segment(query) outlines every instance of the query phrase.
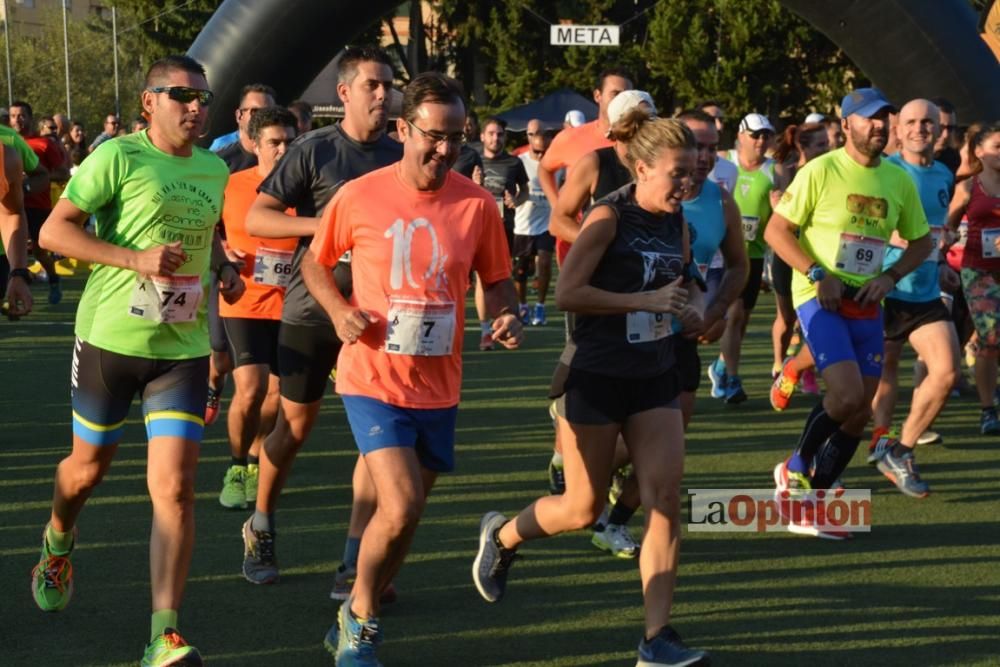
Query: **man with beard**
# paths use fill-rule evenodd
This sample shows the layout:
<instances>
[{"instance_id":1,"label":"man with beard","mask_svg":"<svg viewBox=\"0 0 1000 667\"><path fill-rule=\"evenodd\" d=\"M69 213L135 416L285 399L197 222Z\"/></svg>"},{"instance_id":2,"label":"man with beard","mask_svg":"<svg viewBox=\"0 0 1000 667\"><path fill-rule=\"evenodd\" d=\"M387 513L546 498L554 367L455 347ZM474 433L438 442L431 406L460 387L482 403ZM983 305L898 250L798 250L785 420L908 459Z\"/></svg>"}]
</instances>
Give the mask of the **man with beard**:
<instances>
[{"instance_id":1,"label":"man with beard","mask_svg":"<svg viewBox=\"0 0 1000 667\"><path fill-rule=\"evenodd\" d=\"M105 141L80 167L41 230L40 241L47 249L94 264L77 312L71 386L73 438L71 453L57 467L51 517L44 530L40 561L31 574L34 599L41 610L53 612L66 608L73 591L73 569L70 559L75 543L77 518L114 459L134 395L140 394L148 440L147 484L153 507L150 552L152 603L151 635L141 665L203 664L196 648L187 645L175 628L194 546L194 480L202 435L209 347L205 300L210 282L221 282L220 291L227 300L239 299L244 287L236 266L226 261L215 228L221 212L228 174L225 164L213 154L194 145L204 129L212 96L201 64L185 56L169 56L154 63L147 74L140 104L150 118L149 130ZM95 236L82 228L93 213L96 219Z\"/></svg>"},{"instance_id":2,"label":"man with beard","mask_svg":"<svg viewBox=\"0 0 1000 667\"><path fill-rule=\"evenodd\" d=\"M509 349L518 348L524 331L514 313L517 305L502 222L494 199L467 179L450 172L462 144L465 109L458 83L436 72L416 76L406 88L397 129L403 148L402 161L347 182L325 209L315 237L300 265L303 278L345 345L340 353L337 383L354 436L377 492L377 509L364 531L354 587L324 641L340 666L380 665L375 654L382 635L378 619L380 594L402 564L437 475L454 469L455 427L461 381L464 299L471 269L479 275L493 320L493 340ZM352 267L358 278L349 303L340 292L330 269L346 251L352 251Z\"/></svg>"},{"instance_id":3,"label":"man with beard","mask_svg":"<svg viewBox=\"0 0 1000 667\"><path fill-rule=\"evenodd\" d=\"M278 370L281 411L274 429L265 440L259 466L256 508L244 541L244 572L252 582L277 579L278 569L274 551L276 505L296 455L312 429L319 414L322 399L341 346L328 317L305 286L299 268L317 227L321 210L345 182L399 160L403 147L386 136L388 101L393 82L392 62L384 51L371 47L346 48L339 61L337 92L346 109L343 121L300 136L259 188L259 194L247 215L246 232L259 238L301 237L292 261L291 274L285 295L278 338ZM374 488L362 457L358 457L353 480L354 501L343 558L330 597L345 600L352 588L361 535L375 507ZM349 254L339 260L333 273L342 294L349 298L352 286ZM296 216L287 212L294 207Z\"/></svg>"},{"instance_id":4,"label":"man with beard","mask_svg":"<svg viewBox=\"0 0 1000 667\"><path fill-rule=\"evenodd\" d=\"M783 195L765 231L765 239L779 256L795 270L792 284L793 300L801 326L828 391L809 415L798 443L790 458L775 465L776 494L782 499L817 489L828 489L849 464L871 415L870 408L882 371L883 331L880 302L902 278L922 264L932 248L932 238L916 187L904 170L880 158L887 141L889 113L896 110L876 88L862 88L848 94L841 103L846 146L806 163ZM806 510L789 513L789 503L777 503L791 532L833 539L844 539L847 534L824 525L823 517ZM894 265L882 271L886 246L894 231L908 244Z\"/></svg>"}]
</instances>

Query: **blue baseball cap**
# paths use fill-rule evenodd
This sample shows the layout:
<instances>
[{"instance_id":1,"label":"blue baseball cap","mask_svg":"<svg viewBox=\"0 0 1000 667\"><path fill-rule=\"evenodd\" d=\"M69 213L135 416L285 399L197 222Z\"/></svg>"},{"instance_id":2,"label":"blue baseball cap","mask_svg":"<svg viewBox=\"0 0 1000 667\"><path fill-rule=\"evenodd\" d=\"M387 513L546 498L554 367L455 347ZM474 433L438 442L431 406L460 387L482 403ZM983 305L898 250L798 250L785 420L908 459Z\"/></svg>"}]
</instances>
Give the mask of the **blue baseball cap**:
<instances>
[{"instance_id":1,"label":"blue baseball cap","mask_svg":"<svg viewBox=\"0 0 1000 667\"><path fill-rule=\"evenodd\" d=\"M859 115L866 118L870 118L884 108L888 108L894 114L898 110L887 100L881 91L876 88L858 88L844 97L841 104L841 116L845 118L851 115Z\"/></svg>"}]
</instances>

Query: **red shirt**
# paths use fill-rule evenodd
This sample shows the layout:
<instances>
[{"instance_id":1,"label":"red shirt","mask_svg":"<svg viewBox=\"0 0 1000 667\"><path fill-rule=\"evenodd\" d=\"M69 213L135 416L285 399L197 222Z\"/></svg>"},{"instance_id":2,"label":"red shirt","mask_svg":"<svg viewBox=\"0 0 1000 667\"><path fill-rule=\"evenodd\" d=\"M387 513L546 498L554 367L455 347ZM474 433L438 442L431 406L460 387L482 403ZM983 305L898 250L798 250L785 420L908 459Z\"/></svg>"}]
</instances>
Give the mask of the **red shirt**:
<instances>
[{"instance_id":1,"label":"red shirt","mask_svg":"<svg viewBox=\"0 0 1000 667\"><path fill-rule=\"evenodd\" d=\"M63 153L50 137L36 136L24 138L25 140L39 158L40 164L46 168L50 174L56 169L62 166L64 161ZM25 208L52 210L51 192L47 189L43 191L27 193L24 199Z\"/></svg>"},{"instance_id":2,"label":"red shirt","mask_svg":"<svg viewBox=\"0 0 1000 667\"><path fill-rule=\"evenodd\" d=\"M968 222L968 234L962 262L962 268L971 268L983 271L1000 272L1000 252L993 243L993 239L1000 239L1000 197L993 196L985 192L978 177L973 177L971 196L966 211ZM984 247L987 254L992 256L984 256Z\"/></svg>"}]
</instances>

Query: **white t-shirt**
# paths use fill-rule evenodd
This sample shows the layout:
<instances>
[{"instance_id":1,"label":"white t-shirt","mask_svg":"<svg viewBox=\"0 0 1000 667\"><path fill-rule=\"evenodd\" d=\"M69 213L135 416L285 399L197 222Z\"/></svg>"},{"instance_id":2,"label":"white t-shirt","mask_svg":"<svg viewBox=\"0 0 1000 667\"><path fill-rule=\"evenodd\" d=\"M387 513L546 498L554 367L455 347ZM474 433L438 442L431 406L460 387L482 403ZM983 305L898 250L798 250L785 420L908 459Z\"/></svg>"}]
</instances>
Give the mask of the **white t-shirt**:
<instances>
[{"instance_id":1,"label":"white t-shirt","mask_svg":"<svg viewBox=\"0 0 1000 667\"><path fill-rule=\"evenodd\" d=\"M728 159L717 156L715 165L707 178L714 182L728 192L733 192L738 176L738 169L736 165Z\"/></svg>"},{"instance_id":2,"label":"white t-shirt","mask_svg":"<svg viewBox=\"0 0 1000 667\"><path fill-rule=\"evenodd\" d=\"M532 158L530 150L519 156L523 163L529 178L529 198L523 203L515 209L514 235L535 236L548 232L551 208L538 179L538 169L539 161Z\"/></svg>"}]
</instances>

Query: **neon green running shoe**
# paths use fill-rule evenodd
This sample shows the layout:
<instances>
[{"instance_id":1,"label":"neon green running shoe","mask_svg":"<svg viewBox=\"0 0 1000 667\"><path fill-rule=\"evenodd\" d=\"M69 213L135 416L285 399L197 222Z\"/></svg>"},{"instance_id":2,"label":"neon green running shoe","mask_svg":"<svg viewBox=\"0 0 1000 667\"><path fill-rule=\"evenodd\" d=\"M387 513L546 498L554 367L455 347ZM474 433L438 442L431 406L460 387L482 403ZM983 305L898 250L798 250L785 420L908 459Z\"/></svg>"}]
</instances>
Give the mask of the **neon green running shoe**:
<instances>
[{"instance_id":1,"label":"neon green running shoe","mask_svg":"<svg viewBox=\"0 0 1000 667\"><path fill-rule=\"evenodd\" d=\"M35 603L42 611L51 612L62 611L68 604L73 594L73 569L70 559L71 550L65 554L58 555L51 552L43 529L43 542L39 561L32 571L32 592Z\"/></svg>"},{"instance_id":2,"label":"neon green running shoe","mask_svg":"<svg viewBox=\"0 0 1000 667\"><path fill-rule=\"evenodd\" d=\"M195 647L188 645L178 631L172 628L166 628L162 634L157 636L146 648L140 667L164 667L172 665L183 665L189 667L201 667L203 663L201 655Z\"/></svg>"},{"instance_id":3,"label":"neon green running shoe","mask_svg":"<svg viewBox=\"0 0 1000 667\"><path fill-rule=\"evenodd\" d=\"M249 506L255 504L257 496L259 477L259 465L250 463L247 467L244 485L245 489L245 498Z\"/></svg>"},{"instance_id":4,"label":"neon green running shoe","mask_svg":"<svg viewBox=\"0 0 1000 667\"><path fill-rule=\"evenodd\" d=\"M232 465L227 471L224 478L223 487L220 493L219 501L222 506L231 509L245 509L247 506L247 501L245 485L247 473L247 467L244 466Z\"/></svg>"}]
</instances>

